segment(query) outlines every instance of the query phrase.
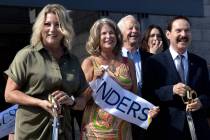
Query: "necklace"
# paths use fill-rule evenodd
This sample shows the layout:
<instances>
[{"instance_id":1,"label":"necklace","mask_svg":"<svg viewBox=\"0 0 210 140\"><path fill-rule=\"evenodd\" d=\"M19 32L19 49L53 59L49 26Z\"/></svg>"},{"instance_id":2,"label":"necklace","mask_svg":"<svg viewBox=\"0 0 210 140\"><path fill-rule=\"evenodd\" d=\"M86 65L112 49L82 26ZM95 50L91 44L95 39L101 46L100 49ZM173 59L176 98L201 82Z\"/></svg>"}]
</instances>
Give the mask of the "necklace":
<instances>
[{"instance_id":1,"label":"necklace","mask_svg":"<svg viewBox=\"0 0 210 140\"><path fill-rule=\"evenodd\" d=\"M113 74L116 70L116 66L115 65L111 63L109 66L109 69Z\"/></svg>"},{"instance_id":2,"label":"necklace","mask_svg":"<svg viewBox=\"0 0 210 140\"><path fill-rule=\"evenodd\" d=\"M116 66L115 65L117 57L116 56L112 57L105 57L101 55L98 57L98 61L99 65L107 65L110 72L111 71L113 74L116 70Z\"/></svg>"}]
</instances>

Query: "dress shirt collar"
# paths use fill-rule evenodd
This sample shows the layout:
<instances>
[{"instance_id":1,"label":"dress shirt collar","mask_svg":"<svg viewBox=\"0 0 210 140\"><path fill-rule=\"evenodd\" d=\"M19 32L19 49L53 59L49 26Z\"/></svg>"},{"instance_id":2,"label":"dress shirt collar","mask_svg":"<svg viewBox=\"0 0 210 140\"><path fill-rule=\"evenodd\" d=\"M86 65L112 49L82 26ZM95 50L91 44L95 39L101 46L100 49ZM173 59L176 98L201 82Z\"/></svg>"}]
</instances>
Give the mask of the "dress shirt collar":
<instances>
[{"instance_id":1,"label":"dress shirt collar","mask_svg":"<svg viewBox=\"0 0 210 140\"><path fill-rule=\"evenodd\" d=\"M169 50L172 56L173 60L175 60L179 54L178 54L170 45ZM188 59L187 49L182 55L184 56L185 60L189 60Z\"/></svg>"},{"instance_id":2,"label":"dress shirt collar","mask_svg":"<svg viewBox=\"0 0 210 140\"><path fill-rule=\"evenodd\" d=\"M42 43L40 41L36 46L32 46L35 50L39 51L44 49L44 47Z\"/></svg>"},{"instance_id":3,"label":"dress shirt collar","mask_svg":"<svg viewBox=\"0 0 210 140\"><path fill-rule=\"evenodd\" d=\"M41 51L48 52L46 48L45 50L45 48L41 42L36 45L38 46L33 46L34 49L40 52ZM71 56L69 50L65 47L63 47L64 52L64 56Z\"/></svg>"},{"instance_id":4,"label":"dress shirt collar","mask_svg":"<svg viewBox=\"0 0 210 140\"><path fill-rule=\"evenodd\" d=\"M131 52L124 47L122 47L122 56L127 57L128 57L129 54L136 54L134 53L139 54L139 49L134 50L136 51Z\"/></svg>"}]
</instances>

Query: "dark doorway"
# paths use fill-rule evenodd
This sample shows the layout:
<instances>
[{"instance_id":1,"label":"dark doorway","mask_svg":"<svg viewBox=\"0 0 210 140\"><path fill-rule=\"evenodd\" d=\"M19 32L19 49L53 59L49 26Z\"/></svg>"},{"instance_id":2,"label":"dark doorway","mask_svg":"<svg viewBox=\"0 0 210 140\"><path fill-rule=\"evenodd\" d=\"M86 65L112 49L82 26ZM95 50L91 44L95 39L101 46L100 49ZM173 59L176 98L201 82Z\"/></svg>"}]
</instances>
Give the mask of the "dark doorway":
<instances>
[{"instance_id":1,"label":"dark doorway","mask_svg":"<svg viewBox=\"0 0 210 140\"><path fill-rule=\"evenodd\" d=\"M14 33L12 34L0 34L0 112L8 108L12 105L5 102L4 97L4 92L6 81L5 77L3 74L4 71L7 70L14 57L18 50L19 50L28 44L29 42L30 35L28 34L22 34ZM3 140L7 140L8 139L7 136L3 138Z\"/></svg>"},{"instance_id":2,"label":"dark doorway","mask_svg":"<svg viewBox=\"0 0 210 140\"><path fill-rule=\"evenodd\" d=\"M0 94L0 102L1 106L0 107L0 111L1 111L8 107L4 100L4 95L3 97L5 85L6 80L4 76L3 77L3 72L7 69L8 69L9 66L18 50L19 50L25 46L29 43L29 37L31 37L27 34L10 34L6 35L4 34L0 34Z\"/></svg>"},{"instance_id":3,"label":"dark doorway","mask_svg":"<svg viewBox=\"0 0 210 140\"><path fill-rule=\"evenodd\" d=\"M1 6L0 9L0 19L0 70L0 112L2 111L9 106L9 105L5 103L4 98L4 93L5 83L6 81L3 75L3 72L7 69L9 65L12 61L14 57L18 50L19 50L29 43L30 36L31 32L31 25L29 15L29 8L25 7L19 8L21 7L13 7Z\"/></svg>"}]
</instances>

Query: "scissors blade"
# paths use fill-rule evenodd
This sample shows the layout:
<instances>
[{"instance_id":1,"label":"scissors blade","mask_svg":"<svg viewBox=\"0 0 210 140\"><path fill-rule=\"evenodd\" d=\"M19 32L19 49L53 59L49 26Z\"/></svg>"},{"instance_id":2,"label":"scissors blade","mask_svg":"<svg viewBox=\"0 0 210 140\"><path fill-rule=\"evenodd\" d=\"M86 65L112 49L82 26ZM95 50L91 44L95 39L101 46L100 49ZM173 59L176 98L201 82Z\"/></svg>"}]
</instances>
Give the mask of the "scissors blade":
<instances>
[{"instance_id":1,"label":"scissors blade","mask_svg":"<svg viewBox=\"0 0 210 140\"><path fill-rule=\"evenodd\" d=\"M54 117L53 120L53 126L52 124L53 127L52 140L58 140L58 136L59 124L59 118L58 117Z\"/></svg>"},{"instance_id":2,"label":"scissors blade","mask_svg":"<svg viewBox=\"0 0 210 140\"><path fill-rule=\"evenodd\" d=\"M192 140L197 140L197 138L196 134L193 120L192 115L190 111L186 111L186 116L189 128Z\"/></svg>"}]
</instances>

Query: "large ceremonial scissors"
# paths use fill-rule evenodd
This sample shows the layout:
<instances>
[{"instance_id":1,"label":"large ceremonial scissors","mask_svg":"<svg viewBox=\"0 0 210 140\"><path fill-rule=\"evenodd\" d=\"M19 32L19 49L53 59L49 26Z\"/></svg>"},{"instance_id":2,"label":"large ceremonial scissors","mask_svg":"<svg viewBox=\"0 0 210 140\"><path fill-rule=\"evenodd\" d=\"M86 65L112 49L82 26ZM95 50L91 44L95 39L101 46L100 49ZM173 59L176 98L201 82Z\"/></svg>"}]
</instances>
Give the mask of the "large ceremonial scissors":
<instances>
[{"instance_id":1,"label":"large ceremonial scissors","mask_svg":"<svg viewBox=\"0 0 210 140\"><path fill-rule=\"evenodd\" d=\"M184 104L189 104L195 101L194 100L196 97L197 99L197 94L195 90L193 90L188 86L186 86L186 95L184 96L182 96L182 101L183 99Z\"/></svg>"},{"instance_id":2,"label":"large ceremonial scissors","mask_svg":"<svg viewBox=\"0 0 210 140\"><path fill-rule=\"evenodd\" d=\"M51 102L53 106L52 108L53 114L53 125L52 123L53 129L52 136L52 140L58 140L58 133L60 124L59 120L59 116L56 110L57 109L57 105L55 100L53 96L51 95L49 95L48 98L49 102Z\"/></svg>"},{"instance_id":3,"label":"large ceremonial scissors","mask_svg":"<svg viewBox=\"0 0 210 140\"><path fill-rule=\"evenodd\" d=\"M195 90L192 90L188 85L186 88L186 95L182 97L182 99L184 103L184 104L188 104L193 103L195 98L197 98L197 94ZM196 134L193 120L191 112L191 110L186 110L186 116L190 132L192 140L197 140L197 138Z\"/></svg>"}]
</instances>

